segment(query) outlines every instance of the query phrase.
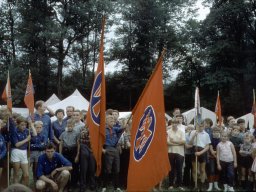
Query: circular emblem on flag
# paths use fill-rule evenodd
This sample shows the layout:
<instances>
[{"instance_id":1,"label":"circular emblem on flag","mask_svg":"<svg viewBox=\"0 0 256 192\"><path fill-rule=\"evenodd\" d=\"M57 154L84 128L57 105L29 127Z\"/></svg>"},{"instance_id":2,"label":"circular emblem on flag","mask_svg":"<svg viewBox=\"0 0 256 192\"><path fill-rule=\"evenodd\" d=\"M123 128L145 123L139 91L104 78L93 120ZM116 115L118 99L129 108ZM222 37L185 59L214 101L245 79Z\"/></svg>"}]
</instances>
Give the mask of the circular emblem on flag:
<instances>
[{"instance_id":1,"label":"circular emblem on flag","mask_svg":"<svg viewBox=\"0 0 256 192\"><path fill-rule=\"evenodd\" d=\"M100 107L101 89L101 84L102 80L101 71L100 74L99 72L95 78L94 83L92 90L91 97L90 110L90 114L93 121L98 127L100 123Z\"/></svg>"},{"instance_id":2,"label":"circular emblem on flag","mask_svg":"<svg viewBox=\"0 0 256 192\"><path fill-rule=\"evenodd\" d=\"M140 120L139 124L135 138L134 143L134 147L133 151L134 159L137 161L139 161L144 157L148 150L153 139L155 130L156 120L155 113L153 108L150 104L150 106L147 106Z\"/></svg>"}]
</instances>

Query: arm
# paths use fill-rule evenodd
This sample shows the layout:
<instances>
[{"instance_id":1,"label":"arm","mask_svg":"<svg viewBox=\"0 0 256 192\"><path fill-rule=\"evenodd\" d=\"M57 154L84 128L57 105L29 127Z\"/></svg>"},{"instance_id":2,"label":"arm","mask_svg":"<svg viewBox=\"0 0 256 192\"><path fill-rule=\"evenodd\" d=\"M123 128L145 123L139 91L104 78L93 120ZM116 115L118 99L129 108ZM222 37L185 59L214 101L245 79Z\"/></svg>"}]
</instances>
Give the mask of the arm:
<instances>
[{"instance_id":1,"label":"arm","mask_svg":"<svg viewBox=\"0 0 256 192\"><path fill-rule=\"evenodd\" d=\"M31 127L32 132L32 136L37 136L37 134L36 130L34 126L34 123L31 122L33 121L29 122L29 126Z\"/></svg>"},{"instance_id":2,"label":"arm","mask_svg":"<svg viewBox=\"0 0 256 192\"><path fill-rule=\"evenodd\" d=\"M209 150L210 148L210 152L216 159L216 150L215 152L212 145L210 145Z\"/></svg>"},{"instance_id":3,"label":"arm","mask_svg":"<svg viewBox=\"0 0 256 192\"><path fill-rule=\"evenodd\" d=\"M6 144L5 143L4 138L3 140L3 144L1 149L0 150L0 159L3 159L3 156L4 158L7 152Z\"/></svg>"},{"instance_id":4,"label":"arm","mask_svg":"<svg viewBox=\"0 0 256 192\"><path fill-rule=\"evenodd\" d=\"M217 145L216 157L218 170L221 170L220 159L220 152L219 145Z\"/></svg>"},{"instance_id":5,"label":"arm","mask_svg":"<svg viewBox=\"0 0 256 192\"><path fill-rule=\"evenodd\" d=\"M236 169L237 165L237 161L236 152L233 144L231 142L231 150L233 155L234 161L234 166Z\"/></svg>"},{"instance_id":6,"label":"arm","mask_svg":"<svg viewBox=\"0 0 256 192\"><path fill-rule=\"evenodd\" d=\"M204 148L204 149L200 151L195 153L198 157L199 156L203 154L207 151L209 150L209 144L207 144Z\"/></svg>"},{"instance_id":7,"label":"arm","mask_svg":"<svg viewBox=\"0 0 256 192\"><path fill-rule=\"evenodd\" d=\"M57 139L55 135L53 137L55 138L53 138L55 143L60 144L60 141Z\"/></svg>"},{"instance_id":8,"label":"arm","mask_svg":"<svg viewBox=\"0 0 256 192\"><path fill-rule=\"evenodd\" d=\"M194 140L197 135L197 131L195 131L191 137L189 143L188 144L193 146Z\"/></svg>"},{"instance_id":9,"label":"arm","mask_svg":"<svg viewBox=\"0 0 256 192\"><path fill-rule=\"evenodd\" d=\"M80 145L79 136L77 139L77 153L75 159L75 163L79 162L80 149Z\"/></svg>"},{"instance_id":10,"label":"arm","mask_svg":"<svg viewBox=\"0 0 256 192\"><path fill-rule=\"evenodd\" d=\"M19 148L20 147L26 143L30 141L31 137L31 135L28 135L26 139L23 140L16 143L15 142L15 147Z\"/></svg>"},{"instance_id":11,"label":"arm","mask_svg":"<svg viewBox=\"0 0 256 192\"><path fill-rule=\"evenodd\" d=\"M63 146L63 141L61 139L59 146L59 153L62 154Z\"/></svg>"}]
</instances>

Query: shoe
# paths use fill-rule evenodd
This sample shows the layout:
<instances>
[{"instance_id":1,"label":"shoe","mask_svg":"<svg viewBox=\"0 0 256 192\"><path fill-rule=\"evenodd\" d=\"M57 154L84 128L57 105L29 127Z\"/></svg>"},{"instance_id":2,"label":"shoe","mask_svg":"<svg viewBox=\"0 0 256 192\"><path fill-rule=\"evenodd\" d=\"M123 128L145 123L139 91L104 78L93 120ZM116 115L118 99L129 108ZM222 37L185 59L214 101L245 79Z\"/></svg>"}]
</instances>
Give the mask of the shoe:
<instances>
[{"instance_id":1,"label":"shoe","mask_svg":"<svg viewBox=\"0 0 256 192\"><path fill-rule=\"evenodd\" d=\"M102 188L102 191L100 192L106 192L106 188Z\"/></svg>"},{"instance_id":2,"label":"shoe","mask_svg":"<svg viewBox=\"0 0 256 192\"><path fill-rule=\"evenodd\" d=\"M182 187L178 187L178 189L177 187L178 191L184 191L186 190Z\"/></svg>"},{"instance_id":3,"label":"shoe","mask_svg":"<svg viewBox=\"0 0 256 192\"><path fill-rule=\"evenodd\" d=\"M229 186L228 188L228 192L235 192L234 188Z\"/></svg>"},{"instance_id":4,"label":"shoe","mask_svg":"<svg viewBox=\"0 0 256 192\"><path fill-rule=\"evenodd\" d=\"M117 192L121 192L123 191L119 188L118 188L114 191Z\"/></svg>"}]
</instances>

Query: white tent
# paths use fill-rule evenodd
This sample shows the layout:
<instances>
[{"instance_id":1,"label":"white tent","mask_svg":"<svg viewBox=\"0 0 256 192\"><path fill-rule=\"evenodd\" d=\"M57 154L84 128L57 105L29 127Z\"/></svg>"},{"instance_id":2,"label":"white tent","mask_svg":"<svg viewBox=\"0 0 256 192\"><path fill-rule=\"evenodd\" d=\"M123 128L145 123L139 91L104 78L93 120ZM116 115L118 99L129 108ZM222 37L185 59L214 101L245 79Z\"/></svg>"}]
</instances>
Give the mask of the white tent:
<instances>
[{"instance_id":1,"label":"white tent","mask_svg":"<svg viewBox=\"0 0 256 192\"><path fill-rule=\"evenodd\" d=\"M251 128L252 130L254 122L254 117L252 113L249 113L236 119L236 121L239 119L244 119L245 121L246 126L247 126L249 122L249 128Z\"/></svg>"},{"instance_id":2,"label":"white tent","mask_svg":"<svg viewBox=\"0 0 256 192\"><path fill-rule=\"evenodd\" d=\"M53 94L50 98L49 97L47 101L45 101L46 106L52 105L57 103L61 101L56 95L57 94Z\"/></svg>"},{"instance_id":3,"label":"white tent","mask_svg":"<svg viewBox=\"0 0 256 192\"><path fill-rule=\"evenodd\" d=\"M201 117L202 119L209 118L213 121L213 125L217 124L216 123L216 116L215 112L209 110L203 107L200 107L200 112L201 110L202 117ZM187 124L191 123L194 118L195 114L195 110L194 108L186 112L182 113L182 114L184 118L185 124Z\"/></svg>"},{"instance_id":4,"label":"white tent","mask_svg":"<svg viewBox=\"0 0 256 192\"><path fill-rule=\"evenodd\" d=\"M66 107L69 106L74 106L75 109L84 110L88 110L89 104L89 102L82 96L80 92L76 89L70 96L57 103L48 106L51 110L56 111L58 109L63 109L65 112Z\"/></svg>"},{"instance_id":5,"label":"white tent","mask_svg":"<svg viewBox=\"0 0 256 192\"><path fill-rule=\"evenodd\" d=\"M131 112L129 111L127 112L119 112L119 119L124 118L129 118L131 114ZM165 117L169 120L172 118L167 114L165 112Z\"/></svg>"}]
</instances>

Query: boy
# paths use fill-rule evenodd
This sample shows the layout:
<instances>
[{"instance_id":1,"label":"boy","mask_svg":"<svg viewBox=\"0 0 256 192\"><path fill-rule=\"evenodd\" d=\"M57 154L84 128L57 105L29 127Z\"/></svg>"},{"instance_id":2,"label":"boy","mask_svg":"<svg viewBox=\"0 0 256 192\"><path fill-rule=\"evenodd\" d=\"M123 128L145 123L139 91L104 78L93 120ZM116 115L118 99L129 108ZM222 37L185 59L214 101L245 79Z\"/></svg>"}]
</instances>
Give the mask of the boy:
<instances>
[{"instance_id":1,"label":"boy","mask_svg":"<svg viewBox=\"0 0 256 192\"><path fill-rule=\"evenodd\" d=\"M78 163L79 159L79 153L80 149L79 144L79 132L75 131L74 129L75 125L75 121L73 119L69 119L68 121L67 119L67 128L60 136L60 143L59 150L61 154L71 162L73 166L73 170L71 174L71 184L74 188L75 187L78 181L79 171L79 167Z\"/></svg>"},{"instance_id":2,"label":"boy","mask_svg":"<svg viewBox=\"0 0 256 192\"><path fill-rule=\"evenodd\" d=\"M195 150L194 156L192 160L193 175L194 183L196 180L196 176L197 172L196 167L196 157L197 155L199 165L200 173L200 179L201 183L199 183L199 190L201 190L206 178L206 174L205 169L207 158L207 151L209 150L209 146L211 142L209 134L204 131L204 122L200 123L198 130L196 130L191 133L190 140L189 144L194 146Z\"/></svg>"}]
</instances>

